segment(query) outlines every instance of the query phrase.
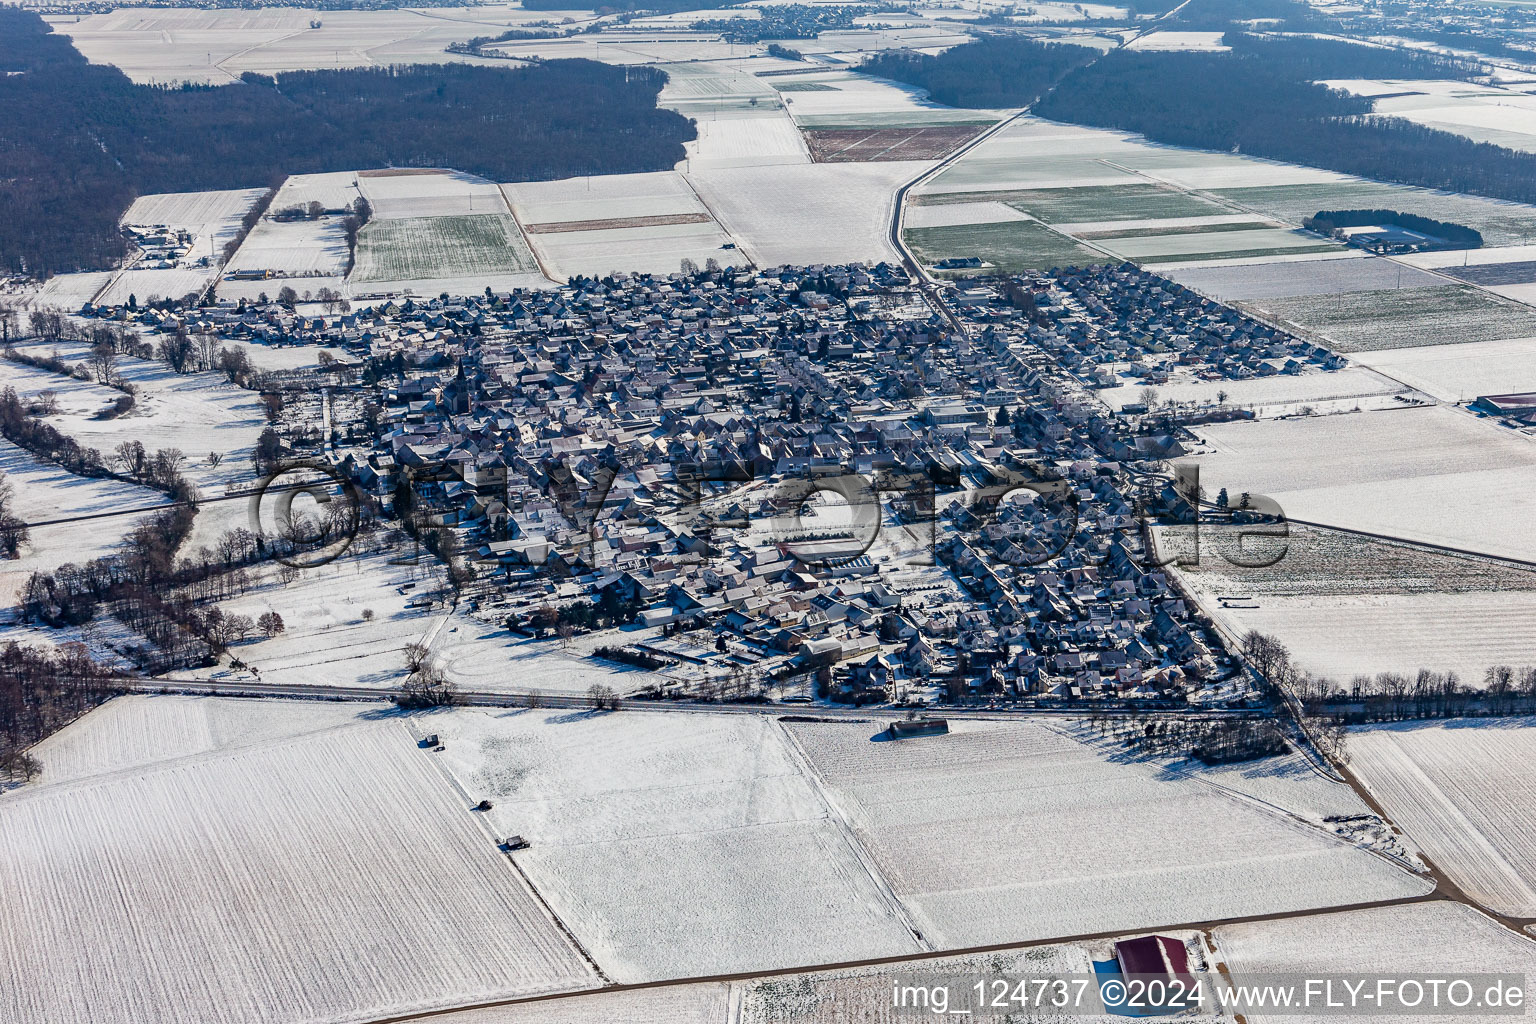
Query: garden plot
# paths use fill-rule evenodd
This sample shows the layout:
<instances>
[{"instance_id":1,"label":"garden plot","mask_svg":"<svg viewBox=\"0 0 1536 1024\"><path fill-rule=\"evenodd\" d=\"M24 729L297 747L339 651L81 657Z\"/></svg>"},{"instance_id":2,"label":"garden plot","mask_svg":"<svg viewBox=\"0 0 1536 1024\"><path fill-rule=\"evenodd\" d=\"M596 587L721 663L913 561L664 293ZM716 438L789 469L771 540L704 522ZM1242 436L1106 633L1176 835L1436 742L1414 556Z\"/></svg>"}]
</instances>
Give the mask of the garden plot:
<instances>
[{"instance_id":1,"label":"garden plot","mask_svg":"<svg viewBox=\"0 0 1536 1024\"><path fill-rule=\"evenodd\" d=\"M1168 926L1176 922L1304 909L1426 892L1426 883L1281 812L1146 764L1120 762L1038 724L953 721L949 736L879 743L870 724L787 723L837 806L930 943L944 947Z\"/></svg>"},{"instance_id":2,"label":"garden plot","mask_svg":"<svg viewBox=\"0 0 1536 1024\"><path fill-rule=\"evenodd\" d=\"M888 238L896 188L930 166L927 162L890 162L859 164L813 164L734 168L724 167L696 168L688 178L719 222L755 264L762 267L792 264L893 261L898 258Z\"/></svg>"},{"instance_id":3,"label":"garden plot","mask_svg":"<svg viewBox=\"0 0 1536 1024\"><path fill-rule=\"evenodd\" d=\"M991 267L1007 272L1071 265L1082 265L1112 262L1111 256L1083 245L1036 221L1000 222L924 228L907 228L902 236L918 260L930 266L946 258L978 257Z\"/></svg>"},{"instance_id":4,"label":"garden plot","mask_svg":"<svg viewBox=\"0 0 1536 1024\"><path fill-rule=\"evenodd\" d=\"M1314 978L1331 973L1414 975L1445 978L1476 972L1505 972L1527 974L1536 969L1536 944L1517 936L1468 907L1444 901L1405 906L1354 911L1267 922L1220 926L1214 933L1217 952L1232 974L1259 981L1254 975L1277 974ZM1379 1012L1345 1016L1331 1011L1326 1018L1345 1024L1360 1024L1384 1019ZM1422 1024L1471 1020L1465 1013L1458 1016L1415 1015L1396 1019ZM1250 1024L1282 1024L1299 1019L1295 1015L1244 1014Z\"/></svg>"},{"instance_id":5,"label":"garden plot","mask_svg":"<svg viewBox=\"0 0 1536 1024\"><path fill-rule=\"evenodd\" d=\"M1260 300L1279 297L1325 295L1440 286L1447 283L1444 277L1377 256L1350 259L1332 259L1194 268L1170 268L1163 274L1179 283L1220 301Z\"/></svg>"},{"instance_id":6,"label":"garden plot","mask_svg":"<svg viewBox=\"0 0 1536 1024\"><path fill-rule=\"evenodd\" d=\"M350 256L341 218L332 216L313 220L277 221L267 217L258 222L225 268L225 274L236 271L267 271L279 279L304 279L293 281L283 280L260 282L264 288L274 293L285 285L297 288L315 284L309 278L327 277L333 279L346 272Z\"/></svg>"},{"instance_id":7,"label":"garden plot","mask_svg":"<svg viewBox=\"0 0 1536 1024\"><path fill-rule=\"evenodd\" d=\"M1156 388L1160 401L1201 405L1223 404L1230 407L1251 409L1260 417L1295 414L1302 406L1321 408L1350 407L1351 402L1374 406L1382 404L1371 400L1402 393L1409 389L1393 380L1365 368L1351 367L1340 371L1281 375L1243 380L1190 381L1161 385ZM1096 391L1102 401L1117 412L1125 404L1139 402L1144 385L1139 382Z\"/></svg>"},{"instance_id":8,"label":"garden plot","mask_svg":"<svg viewBox=\"0 0 1536 1024\"><path fill-rule=\"evenodd\" d=\"M1532 473L1536 471L1536 445L1529 439L1451 408L1435 406L1331 416L1206 425L1195 430L1215 451L1190 459L1201 468L1201 485L1211 494L1224 487L1234 496L1246 492L1269 495L1291 518L1505 557L1530 558L1529 524L1533 513Z\"/></svg>"},{"instance_id":9,"label":"garden plot","mask_svg":"<svg viewBox=\"0 0 1536 1024\"><path fill-rule=\"evenodd\" d=\"M369 1020L478 1002L592 987L596 975L400 724L356 726L133 774L23 789L0 800L0 863L17 883L0 890L0 955L10 967L8 988L0 992L5 1018L18 1024L62 1024L122 1020L196 1024Z\"/></svg>"},{"instance_id":10,"label":"garden plot","mask_svg":"<svg viewBox=\"0 0 1536 1024\"><path fill-rule=\"evenodd\" d=\"M200 754L266 743L376 719L393 714L393 705L350 702L298 701L167 695L127 695L108 701L37 745L32 751L43 765L42 782L54 783L115 773Z\"/></svg>"},{"instance_id":11,"label":"garden plot","mask_svg":"<svg viewBox=\"0 0 1536 1024\"><path fill-rule=\"evenodd\" d=\"M366 170L357 173L358 188L371 205L374 220L433 218L507 213L506 204L496 183L463 172L437 169Z\"/></svg>"},{"instance_id":12,"label":"garden plot","mask_svg":"<svg viewBox=\"0 0 1536 1024\"><path fill-rule=\"evenodd\" d=\"M1256 299L1251 305L1262 315L1288 324L1302 332L1321 335L1336 352L1355 352L1414 347L1439 344L1493 341L1536 336L1536 311L1524 304L1470 285L1446 284L1435 286Z\"/></svg>"},{"instance_id":13,"label":"garden plot","mask_svg":"<svg viewBox=\"0 0 1536 1024\"><path fill-rule=\"evenodd\" d=\"M467 283L512 275L537 275L539 266L511 215L503 212L460 216L426 216L372 221L359 232L355 264L349 281L354 287L392 282L462 279ZM498 191L496 200L505 208Z\"/></svg>"},{"instance_id":14,"label":"garden plot","mask_svg":"<svg viewBox=\"0 0 1536 1024\"><path fill-rule=\"evenodd\" d=\"M610 977L622 982L752 971L922 951L885 887L860 858L855 846L802 768L779 723L767 716L606 714L528 710L496 713L457 711L427 720L447 747L441 756L470 800L487 798L495 805L486 818L500 833L524 835L532 846L514 855L525 874Z\"/></svg>"},{"instance_id":15,"label":"garden plot","mask_svg":"<svg viewBox=\"0 0 1536 1024\"><path fill-rule=\"evenodd\" d=\"M1536 826L1528 812L1536 789L1532 766L1536 761L1536 721L1526 718L1380 725L1350 730L1347 741L1352 769L1389 813L1419 843L1425 854L1476 900L1495 911L1523 917L1536 916Z\"/></svg>"},{"instance_id":16,"label":"garden plot","mask_svg":"<svg viewBox=\"0 0 1536 1024\"><path fill-rule=\"evenodd\" d=\"M1439 345L1378 351L1356 355L1356 360L1444 401L1468 402L1480 395L1536 391L1536 338L1520 338L1500 341Z\"/></svg>"},{"instance_id":17,"label":"garden plot","mask_svg":"<svg viewBox=\"0 0 1536 1024\"><path fill-rule=\"evenodd\" d=\"M1391 672L1413 676L1421 669L1455 673L1464 684L1480 684L1487 667L1498 664L1524 665L1536 661L1536 594L1528 591L1436 594L1384 594L1358 597L1294 596L1258 597L1207 608L1215 618L1239 636L1252 629L1278 637L1290 647L1293 657L1301 667L1345 687L1354 676ZM1235 593L1248 594L1248 588L1237 588Z\"/></svg>"},{"instance_id":18,"label":"garden plot","mask_svg":"<svg viewBox=\"0 0 1536 1024\"><path fill-rule=\"evenodd\" d=\"M153 489L117 480L80 477L42 461L8 441L0 440L0 470L13 490L11 512L30 524L162 505L169 499ZM52 570L66 563L80 564L113 552L138 523L141 515L123 514L82 522L67 521L53 526L33 527L19 559L0 561L0 604L11 605L32 572Z\"/></svg>"},{"instance_id":19,"label":"garden plot","mask_svg":"<svg viewBox=\"0 0 1536 1024\"><path fill-rule=\"evenodd\" d=\"M1332 183L1290 184L1248 187L1205 185L1223 199L1296 225L1324 209L1393 209L1467 225L1481 232L1487 245L1502 246L1536 241L1536 207L1502 201L1356 179L1348 179Z\"/></svg>"}]
</instances>

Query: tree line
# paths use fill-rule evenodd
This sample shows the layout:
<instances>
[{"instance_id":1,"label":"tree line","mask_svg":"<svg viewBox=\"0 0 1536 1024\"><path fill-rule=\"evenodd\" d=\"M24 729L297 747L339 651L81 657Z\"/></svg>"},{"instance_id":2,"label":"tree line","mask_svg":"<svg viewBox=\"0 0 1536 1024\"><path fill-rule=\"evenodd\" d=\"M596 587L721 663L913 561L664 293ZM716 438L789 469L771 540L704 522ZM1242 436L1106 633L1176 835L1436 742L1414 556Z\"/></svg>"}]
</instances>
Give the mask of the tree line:
<instances>
[{"instance_id":1,"label":"tree line","mask_svg":"<svg viewBox=\"0 0 1536 1024\"><path fill-rule=\"evenodd\" d=\"M1483 238L1480 232L1470 227L1410 213L1384 209L1351 209L1347 210L1323 210L1303 220L1303 227L1327 235L1340 228L1385 225L1394 225L1442 239L1458 248L1477 248L1483 246Z\"/></svg>"},{"instance_id":2,"label":"tree line","mask_svg":"<svg viewBox=\"0 0 1536 1024\"><path fill-rule=\"evenodd\" d=\"M862 72L925 88L933 99L948 106L986 109L1029 106L1065 74L1098 56L1096 50L1067 44L1049 44L1015 36L990 35L950 49L937 56L902 50L886 50L866 60L858 69Z\"/></svg>"},{"instance_id":3,"label":"tree line","mask_svg":"<svg viewBox=\"0 0 1536 1024\"><path fill-rule=\"evenodd\" d=\"M456 63L244 76L238 84L165 87L135 84L115 67L90 64L33 12L0 7L0 71L0 110L0 182L0 269L34 276L109 266L128 248L116 222L133 198L140 194L272 186L287 174L373 167L452 167L502 181L667 169L683 158L683 142L695 136L691 121L655 104L667 75L653 68L623 68L582 60L540 62L526 67L494 68Z\"/></svg>"},{"instance_id":4,"label":"tree line","mask_svg":"<svg viewBox=\"0 0 1536 1024\"><path fill-rule=\"evenodd\" d=\"M26 749L121 690L113 672L93 660L82 643L67 643L53 649L28 647L10 641L0 648L0 777L16 781L31 781L41 772L41 765Z\"/></svg>"}]
</instances>

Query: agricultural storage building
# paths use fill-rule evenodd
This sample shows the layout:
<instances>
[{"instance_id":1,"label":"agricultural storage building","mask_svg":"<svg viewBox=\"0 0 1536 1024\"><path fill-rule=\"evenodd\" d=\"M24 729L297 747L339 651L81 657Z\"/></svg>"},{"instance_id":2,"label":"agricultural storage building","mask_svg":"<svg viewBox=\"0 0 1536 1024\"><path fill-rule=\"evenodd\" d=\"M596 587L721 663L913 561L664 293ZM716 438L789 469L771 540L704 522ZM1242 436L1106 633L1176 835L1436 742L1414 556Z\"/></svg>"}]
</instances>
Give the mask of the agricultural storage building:
<instances>
[{"instance_id":1,"label":"agricultural storage building","mask_svg":"<svg viewBox=\"0 0 1536 1024\"><path fill-rule=\"evenodd\" d=\"M1132 939L1117 941L1115 945L1115 955L1123 975L1129 976L1133 975L1175 977L1188 977L1190 973L1187 954L1184 944L1179 939L1163 936L1144 936Z\"/></svg>"},{"instance_id":2,"label":"agricultural storage building","mask_svg":"<svg viewBox=\"0 0 1536 1024\"><path fill-rule=\"evenodd\" d=\"M895 739L920 736L943 735L949 732L947 720L942 718L924 718L920 719L898 721L892 722L887 731L890 738Z\"/></svg>"}]
</instances>

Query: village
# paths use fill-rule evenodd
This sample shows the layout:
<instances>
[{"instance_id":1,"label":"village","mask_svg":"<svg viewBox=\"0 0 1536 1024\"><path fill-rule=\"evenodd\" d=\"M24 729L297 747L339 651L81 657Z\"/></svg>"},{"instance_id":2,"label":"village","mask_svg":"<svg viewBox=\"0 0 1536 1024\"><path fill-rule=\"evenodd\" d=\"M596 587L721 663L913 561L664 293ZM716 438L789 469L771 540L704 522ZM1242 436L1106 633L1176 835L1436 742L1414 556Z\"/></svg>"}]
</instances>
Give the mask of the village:
<instances>
[{"instance_id":1,"label":"village","mask_svg":"<svg viewBox=\"0 0 1536 1024\"><path fill-rule=\"evenodd\" d=\"M285 459L325 457L378 511L451 565L457 596L480 619L528 636L604 635L593 655L651 671L643 696L921 705L992 702L1039 706L1078 701L1150 707L1245 707L1264 701L1212 626L1148 551L1143 527L1152 519L1189 520L1194 513L1172 483L1168 460L1184 453L1179 415L1137 403L1112 414L1093 391L1110 383L1321 372L1339 365L1330 353L1129 265L954 282L936 304L900 268L882 263L574 279L566 288L457 298L387 298L338 314L304 315L283 304L226 303L187 311L85 307L86 317L134 321L139 329L278 346L329 344L349 355L323 364L325 437L300 415L282 429Z\"/></svg>"}]
</instances>

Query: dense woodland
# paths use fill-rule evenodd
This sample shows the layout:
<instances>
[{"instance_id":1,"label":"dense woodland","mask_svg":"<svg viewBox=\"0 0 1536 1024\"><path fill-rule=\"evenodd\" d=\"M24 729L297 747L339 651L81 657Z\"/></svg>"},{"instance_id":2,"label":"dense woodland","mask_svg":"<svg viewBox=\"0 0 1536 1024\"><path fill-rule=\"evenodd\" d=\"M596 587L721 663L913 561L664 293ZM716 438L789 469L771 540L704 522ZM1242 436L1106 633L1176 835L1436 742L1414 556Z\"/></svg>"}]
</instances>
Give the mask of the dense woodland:
<instances>
[{"instance_id":1,"label":"dense woodland","mask_svg":"<svg viewBox=\"0 0 1536 1024\"><path fill-rule=\"evenodd\" d=\"M285 174L382 166L449 166L503 181L666 169L681 159L694 130L688 119L654 105L667 76L655 69L621 68L577 59L506 69L453 64L283 74L274 79L248 74L238 85L161 88L134 84L116 68L88 63L70 43L30 12L0 7L0 71L17 72L0 77L0 222L0 269L40 275L107 265L126 250L116 221L136 194L270 186Z\"/></svg>"},{"instance_id":2,"label":"dense woodland","mask_svg":"<svg viewBox=\"0 0 1536 1024\"><path fill-rule=\"evenodd\" d=\"M935 57L910 51L885 51L867 60L858 70L925 88L934 100L949 106L979 108L1003 108L1029 105L1071 70L1092 60L1098 52L1084 47L1059 44L1046 44L1012 36L984 36L976 41L952 48Z\"/></svg>"}]
</instances>

